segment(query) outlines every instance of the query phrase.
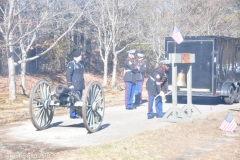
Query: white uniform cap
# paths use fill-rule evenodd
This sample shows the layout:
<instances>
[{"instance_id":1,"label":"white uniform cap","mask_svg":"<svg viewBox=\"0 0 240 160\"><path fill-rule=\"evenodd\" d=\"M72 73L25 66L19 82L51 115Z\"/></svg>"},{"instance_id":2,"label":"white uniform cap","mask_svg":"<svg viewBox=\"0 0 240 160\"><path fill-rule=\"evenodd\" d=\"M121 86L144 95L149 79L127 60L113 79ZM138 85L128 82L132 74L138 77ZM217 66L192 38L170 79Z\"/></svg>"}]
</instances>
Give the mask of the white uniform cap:
<instances>
[{"instance_id":1,"label":"white uniform cap","mask_svg":"<svg viewBox=\"0 0 240 160\"><path fill-rule=\"evenodd\" d=\"M161 63L164 64L170 64L170 61L166 59L167 60L162 60Z\"/></svg>"},{"instance_id":2,"label":"white uniform cap","mask_svg":"<svg viewBox=\"0 0 240 160\"><path fill-rule=\"evenodd\" d=\"M127 51L127 52L131 54L135 54L136 49L131 50Z\"/></svg>"},{"instance_id":3,"label":"white uniform cap","mask_svg":"<svg viewBox=\"0 0 240 160\"><path fill-rule=\"evenodd\" d=\"M144 54L142 53L137 53L137 55L139 58L143 58L144 56Z\"/></svg>"}]
</instances>

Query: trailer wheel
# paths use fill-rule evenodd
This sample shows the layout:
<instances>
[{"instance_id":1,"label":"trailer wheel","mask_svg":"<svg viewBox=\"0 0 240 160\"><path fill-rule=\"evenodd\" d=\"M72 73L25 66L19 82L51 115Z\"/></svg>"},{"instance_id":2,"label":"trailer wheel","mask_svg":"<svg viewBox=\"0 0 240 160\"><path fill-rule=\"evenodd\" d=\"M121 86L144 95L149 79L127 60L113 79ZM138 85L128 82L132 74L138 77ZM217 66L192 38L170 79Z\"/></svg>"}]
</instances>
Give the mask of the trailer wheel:
<instances>
[{"instance_id":1,"label":"trailer wheel","mask_svg":"<svg viewBox=\"0 0 240 160\"><path fill-rule=\"evenodd\" d=\"M240 87L238 86L237 86L234 92L234 103L239 103L240 99Z\"/></svg>"},{"instance_id":2,"label":"trailer wheel","mask_svg":"<svg viewBox=\"0 0 240 160\"><path fill-rule=\"evenodd\" d=\"M226 104L233 104L234 100L234 90L233 86L230 86L229 93L230 94L226 97L224 97L224 100Z\"/></svg>"}]
</instances>

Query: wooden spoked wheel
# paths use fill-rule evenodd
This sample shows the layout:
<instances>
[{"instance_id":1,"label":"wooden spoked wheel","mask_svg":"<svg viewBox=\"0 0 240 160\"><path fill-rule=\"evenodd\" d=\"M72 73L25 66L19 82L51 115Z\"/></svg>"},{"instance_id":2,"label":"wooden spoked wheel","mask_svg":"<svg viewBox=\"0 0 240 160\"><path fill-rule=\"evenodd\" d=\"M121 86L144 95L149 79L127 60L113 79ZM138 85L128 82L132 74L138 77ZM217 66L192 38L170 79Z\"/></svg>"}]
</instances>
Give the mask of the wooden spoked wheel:
<instances>
[{"instance_id":1,"label":"wooden spoked wheel","mask_svg":"<svg viewBox=\"0 0 240 160\"><path fill-rule=\"evenodd\" d=\"M29 102L29 106L30 116L32 123L36 129L41 130L48 128L53 118L54 112L54 106L50 106L50 101L52 100L51 93L52 89L48 82L44 80L39 80L41 81L38 81L32 90L30 95Z\"/></svg>"},{"instance_id":2,"label":"wooden spoked wheel","mask_svg":"<svg viewBox=\"0 0 240 160\"><path fill-rule=\"evenodd\" d=\"M87 91L85 97L83 101L82 112L82 116L84 123L85 126L88 131L92 133L98 131L98 130L100 127L103 120L105 108L105 103L104 92L102 87L100 83L96 81L90 83L87 89Z\"/></svg>"}]
</instances>

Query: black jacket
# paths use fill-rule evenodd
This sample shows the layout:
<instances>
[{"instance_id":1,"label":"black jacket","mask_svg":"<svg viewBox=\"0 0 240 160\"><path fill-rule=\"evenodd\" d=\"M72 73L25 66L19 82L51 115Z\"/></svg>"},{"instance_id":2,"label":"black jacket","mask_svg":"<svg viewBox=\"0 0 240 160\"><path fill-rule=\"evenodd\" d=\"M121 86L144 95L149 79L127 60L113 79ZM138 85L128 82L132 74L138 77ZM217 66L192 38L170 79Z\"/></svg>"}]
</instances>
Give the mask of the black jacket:
<instances>
[{"instance_id":1,"label":"black jacket","mask_svg":"<svg viewBox=\"0 0 240 160\"><path fill-rule=\"evenodd\" d=\"M156 82L160 82L164 83L162 82L166 81L166 75L164 69L162 67L158 67L155 69L154 70L149 78L146 83L146 88L148 91L149 92L154 95L156 95L160 93L161 89L161 85L160 85Z\"/></svg>"},{"instance_id":2,"label":"black jacket","mask_svg":"<svg viewBox=\"0 0 240 160\"><path fill-rule=\"evenodd\" d=\"M67 66L66 77L68 85L68 87L72 85L74 86L74 90L81 90L85 89L84 74L84 67L80 62L76 62L74 59L73 61L69 62Z\"/></svg>"},{"instance_id":3,"label":"black jacket","mask_svg":"<svg viewBox=\"0 0 240 160\"><path fill-rule=\"evenodd\" d=\"M135 67L134 60L130 58L127 58L124 62L125 73L124 77L124 81L136 83L136 71L137 69Z\"/></svg>"},{"instance_id":4,"label":"black jacket","mask_svg":"<svg viewBox=\"0 0 240 160\"><path fill-rule=\"evenodd\" d=\"M144 81L144 75L146 68L146 63L143 61L138 61L137 64L138 71L137 69L136 74L136 81Z\"/></svg>"}]
</instances>

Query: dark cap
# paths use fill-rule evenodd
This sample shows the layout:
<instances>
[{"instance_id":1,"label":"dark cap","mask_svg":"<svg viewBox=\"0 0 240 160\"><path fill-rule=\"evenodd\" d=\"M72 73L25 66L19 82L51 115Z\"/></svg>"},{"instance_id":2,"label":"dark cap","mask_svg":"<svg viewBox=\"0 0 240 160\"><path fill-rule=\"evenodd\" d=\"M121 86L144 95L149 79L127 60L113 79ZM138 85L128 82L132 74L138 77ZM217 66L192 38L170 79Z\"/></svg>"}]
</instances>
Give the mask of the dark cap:
<instances>
[{"instance_id":1,"label":"dark cap","mask_svg":"<svg viewBox=\"0 0 240 160\"><path fill-rule=\"evenodd\" d=\"M75 48L72 52L72 56L75 57L79 57L81 55L81 51L76 49Z\"/></svg>"}]
</instances>

